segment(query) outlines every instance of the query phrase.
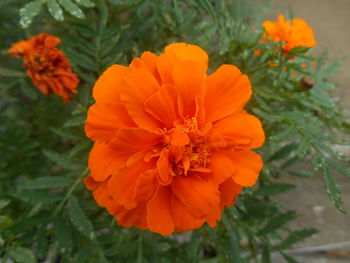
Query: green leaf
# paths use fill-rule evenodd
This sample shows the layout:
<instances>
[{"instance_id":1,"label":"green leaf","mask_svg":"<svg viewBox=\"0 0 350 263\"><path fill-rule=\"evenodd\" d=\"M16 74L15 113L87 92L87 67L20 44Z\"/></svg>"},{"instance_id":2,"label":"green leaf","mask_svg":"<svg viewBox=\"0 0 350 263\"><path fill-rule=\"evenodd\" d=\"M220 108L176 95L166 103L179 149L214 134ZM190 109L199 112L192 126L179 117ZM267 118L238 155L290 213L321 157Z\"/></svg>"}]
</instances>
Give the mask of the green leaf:
<instances>
[{"instance_id":1,"label":"green leaf","mask_svg":"<svg viewBox=\"0 0 350 263\"><path fill-rule=\"evenodd\" d=\"M282 184L274 183L272 184L271 184L264 186L261 187L254 192L256 195L267 196L276 195L294 188L295 186L296 185L281 183Z\"/></svg>"},{"instance_id":2,"label":"green leaf","mask_svg":"<svg viewBox=\"0 0 350 263\"><path fill-rule=\"evenodd\" d=\"M33 18L40 12L42 4L43 4L43 0L37 0L30 2L25 5L19 10L20 18L20 25L24 28L28 27L31 23Z\"/></svg>"},{"instance_id":3,"label":"green leaf","mask_svg":"<svg viewBox=\"0 0 350 263\"><path fill-rule=\"evenodd\" d=\"M73 195L69 200L68 203L68 208L67 206L69 218L72 223L76 228L76 229L90 239L94 239L94 235L93 228L92 224L86 216L84 212L80 206L77 200Z\"/></svg>"},{"instance_id":4,"label":"green leaf","mask_svg":"<svg viewBox=\"0 0 350 263\"><path fill-rule=\"evenodd\" d=\"M281 250L285 249L298 242L303 240L308 237L316 233L318 233L318 230L316 229L305 229L298 231L294 231L284 240L276 247L277 250Z\"/></svg>"},{"instance_id":5,"label":"green leaf","mask_svg":"<svg viewBox=\"0 0 350 263\"><path fill-rule=\"evenodd\" d=\"M331 201L335 206L337 209L343 213L345 213L344 207L343 206L343 202L341 198L341 194L338 186L334 178L334 177L329 168L327 165L324 165L323 170L323 176L326 189L329 197Z\"/></svg>"},{"instance_id":6,"label":"green leaf","mask_svg":"<svg viewBox=\"0 0 350 263\"><path fill-rule=\"evenodd\" d=\"M87 246L80 248L73 258L73 262L76 263L83 263L88 262L89 256L90 258L93 251L91 245L87 245Z\"/></svg>"},{"instance_id":7,"label":"green leaf","mask_svg":"<svg viewBox=\"0 0 350 263\"><path fill-rule=\"evenodd\" d=\"M24 72L11 69L7 69L7 68L0 67L0 76L9 77L24 77L27 75Z\"/></svg>"},{"instance_id":8,"label":"green leaf","mask_svg":"<svg viewBox=\"0 0 350 263\"><path fill-rule=\"evenodd\" d=\"M85 114L83 115L78 115L74 116L67 121L65 122L63 126L66 127L72 127L82 125L85 123L86 118Z\"/></svg>"},{"instance_id":9,"label":"green leaf","mask_svg":"<svg viewBox=\"0 0 350 263\"><path fill-rule=\"evenodd\" d=\"M34 256L31 250L28 249L23 247L14 247L10 249L10 254L16 263L35 263L36 261Z\"/></svg>"},{"instance_id":10,"label":"green leaf","mask_svg":"<svg viewBox=\"0 0 350 263\"><path fill-rule=\"evenodd\" d=\"M309 49L310 51L310 47L302 46L298 46L300 47L296 47L290 50L289 53L291 55L298 55L305 54Z\"/></svg>"},{"instance_id":11,"label":"green leaf","mask_svg":"<svg viewBox=\"0 0 350 263\"><path fill-rule=\"evenodd\" d=\"M61 252L61 253L70 255L70 254L73 250L74 243L73 240L72 232L70 227L59 214L55 217L54 224L54 233L55 239L58 245Z\"/></svg>"},{"instance_id":12,"label":"green leaf","mask_svg":"<svg viewBox=\"0 0 350 263\"><path fill-rule=\"evenodd\" d=\"M84 14L80 8L70 0L59 0L59 3L63 6L65 10L73 16L74 16L81 19L85 18Z\"/></svg>"},{"instance_id":13,"label":"green leaf","mask_svg":"<svg viewBox=\"0 0 350 263\"><path fill-rule=\"evenodd\" d=\"M286 171L290 174L301 177L313 177L315 174L313 172L305 170L297 170L293 171Z\"/></svg>"},{"instance_id":14,"label":"green leaf","mask_svg":"<svg viewBox=\"0 0 350 263\"><path fill-rule=\"evenodd\" d=\"M347 177L349 177L350 179L350 169L349 167L342 164L331 159L328 159L327 157L326 161L333 167L338 171Z\"/></svg>"},{"instance_id":15,"label":"green leaf","mask_svg":"<svg viewBox=\"0 0 350 263\"><path fill-rule=\"evenodd\" d=\"M36 178L27 182L23 183L19 185L19 188L26 189L39 189L56 188L60 188L68 186L71 182L67 177L51 176L45 176L47 177L42 177Z\"/></svg>"},{"instance_id":16,"label":"green leaf","mask_svg":"<svg viewBox=\"0 0 350 263\"><path fill-rule=\"evenodd\" d=\"M229 237L229 252L230 250L229 256L230 262L240 263L241 262L240 251L239 239L237 231L233 228L226 215L227 214L223 214L222 217L222 221L226 229L226 232Z\"/></svg>"},{"instance_id":17,"label":"green leaf","mask_svg":"<svg viewBox=\"0 0 350 263\"><path fill-rule=\"evenodd\" d=\"M296 151L296 155L300 158L302 158L307 154L309 150L311 145L310 144L308 139L307 138L303 138L299 144Z\"/></svg>"},{"instance_id":18,"label":"green leaf","mask_svg":"<svg viewBox=\"0 0 350 263\"><path fill-rule=\"evenodd\" d=\"M271 263L271 251L269 246L268 245L264 245L262 253L262 263Z\"/></svg>"},{"instance_id":19,"label":"green leaf","mask_svg":"<svg viewBox=\"0 0 350 263\"><path fill-rule=\"evenodd\" d=\"M49 11L54 18L54 19L58 21L62 21L64 20L63 11L59 4L55 1L57 0L49 0L47 3L47 7Z\"/></svg>"},{"instance_id":20,"label":"green leaf","mask_svg":"<svg viewBox=\"0 0 350 263\"><path fill-rule=\"evenodd\" d=\"M68 170L77 170L82 168L82 166L78 164L72 163L70 159L65 156L62 155L57 153L50 150L43 150L44 154L51 160L57 164L61 167Z\"/></svg>"},{"instance_id":21,"label":"green leaf","mask_svg":"<svg viewBox=\"0 0 350 263\"><path fill-rule=\"evenodd\" d=\"M9 200L4 199L0 200L0 210L6 207L11 201Z\"/></svg>"},{"instance_id":22,"label":"green leaf","mask_svg":"<svg viewBox=\"0 0 350 263\"><path fill-rule=\"evenodd\" d=\"M298 147L298 145L297 143L294 143L286 145L272 155L267 161L268 162L270 162L282 159L286 157L294 150Z\"/></svg>"},{"instance_id":23,"label":"green leaf","mask_svg":"<svg viewBox=\"0 0 350 263\"><path fill-rule=\"evenodd\" d=\"M265 226L264 225L263 229L258 232L258 235L261 235L266 234L279 229L281 227L290 221L296 218L297 214L293 211L289 211L289 212L281 214L269 220Z\"/></svg>"},{"instance_id":24,"label":"green leaf","mask_svg":"<svg viewBox=\"0 0 350 263\"><path fill-rule=\"evenodd\" d=\"M45 259L48 252L48 241L46 235L46 226L42 227L41 227L38 234L37 252L37 255L38 259L43 260Z\"/></svg>"},{"instance_id":25,"label":"green leaf","mask_svg":"<svg viewBox=\"0 0 350 263\"><path fill-rule=\"evenodd\" d=\"M288 263L298 263L298 261L297 261L292 257L282 251L278 252L281 254Z\"/></svg>"},{"instance_id":26,"label":"green leaf","mask_svg":"<svg viewBox=\"0 0 350 263\"><path fill-rule=\"evenodd\" d=\"M92 1L88 0L74 0L75 2L82 6L90 8L95 6L95 5Z\"/></svg>"}]
</instances>

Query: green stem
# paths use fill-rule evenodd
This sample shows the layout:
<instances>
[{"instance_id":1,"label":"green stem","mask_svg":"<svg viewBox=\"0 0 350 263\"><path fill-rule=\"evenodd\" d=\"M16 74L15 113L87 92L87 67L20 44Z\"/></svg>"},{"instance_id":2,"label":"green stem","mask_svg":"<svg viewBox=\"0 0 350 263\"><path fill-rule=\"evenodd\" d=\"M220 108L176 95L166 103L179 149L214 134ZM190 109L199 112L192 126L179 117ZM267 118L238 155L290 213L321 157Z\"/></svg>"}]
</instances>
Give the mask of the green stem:
<instances>
[{"instance_id":1,"label":"green stem","mask_svg":"<svg viewBox=\"0 0 350 263\"><path fill-rule=\"evenodd\" d=\"M60 211L63 207L66 201L67 201L74 191L83 178L87 173L88 172L88 168L86 168L76 180L73 184L69 189L64 197L54 211L52 215L52 218L54 218Z\"/></svg>"}]
</instances>

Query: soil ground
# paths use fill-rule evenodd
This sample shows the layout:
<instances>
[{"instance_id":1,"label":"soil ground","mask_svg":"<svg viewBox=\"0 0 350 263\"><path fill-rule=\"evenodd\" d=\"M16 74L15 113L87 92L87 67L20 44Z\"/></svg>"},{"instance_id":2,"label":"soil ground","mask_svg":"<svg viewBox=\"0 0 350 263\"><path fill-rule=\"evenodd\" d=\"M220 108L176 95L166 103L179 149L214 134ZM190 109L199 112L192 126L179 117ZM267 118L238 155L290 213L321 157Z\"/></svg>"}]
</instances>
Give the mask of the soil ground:
<instances>
[{"instance_id":1,"label":"soil ground","mask_svg":"<svg viewBox=\"0 0 350 263\"><path fill-rule=\"evenodd\" d=\"M328 52L330 62L339 59L344 60L343 64L334 75L332 79L340 87L333 93L344 106L347 116L350 117L350 50L349 46L350 40L350 0L272 0L272 11L267 17L274 21L278 13L286 12L290 8L294 16L305 19L314 30L318 44L315 49L316 55L326 51ZM284 181L296 184L296 188L288 192L276 197L285 203L288 209L296 210L301 216L291 224L292 229L309 228L318 228L320 232L299 245L299 247L308 247L350 241L350 179L339 175L336 177L341 190L347 213L346 215L339 212L330 202L324 187L323 181L320 175L313 178L304 178L289 177L283 179ZM296 256L300 263L331 263L350 262L350 246L348 242L348 246L336 250L335 253L339 256L331 256L323 254L303 254ZM349 157L350 155L350 147L345 147L340 150ZM281 259L276 257L273 261L275 263L286 262Z\"/></svg>"}]
</instances>

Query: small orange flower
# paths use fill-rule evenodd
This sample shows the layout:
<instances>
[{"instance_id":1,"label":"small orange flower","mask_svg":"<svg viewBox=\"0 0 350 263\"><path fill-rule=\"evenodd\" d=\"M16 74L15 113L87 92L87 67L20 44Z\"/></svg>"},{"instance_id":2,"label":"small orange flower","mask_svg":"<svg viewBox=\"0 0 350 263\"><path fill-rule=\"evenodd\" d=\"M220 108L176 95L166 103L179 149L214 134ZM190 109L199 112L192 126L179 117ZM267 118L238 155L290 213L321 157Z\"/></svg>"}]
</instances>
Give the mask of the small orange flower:
<instances>
[{"instance_id":1,"label":"small orange flower","mask_svg":"<svg viewBox=\"0 0 350 263\"><path fill-rule=\"evenodd\" d=\"M312 28L307 24L305 20L299 18L295 18L291 21L286 21L284 15L280 14L276 22L270 21L265 21L262 25L265 30L264 38L261 42L267 42L268 40L275 41L284 41L283 48L284 52L287 53L292 49L296 47L304 46L308 47L312 47L316 46L316 40L315 40Z\"/></svg>"},{"instance_id":2,"label":"small orange flower","mask_svg":"<svg viewBox=\"0 0 350 263\"><path fill-rule=\"evenodd\" d=\"M72 72L70 64L66 57L56 46L60 44L61 40L54 36L43 33L36 36L34 36L25 41L20 41L12 45L12 46L8 51L10 54L22 57L24 60L24 66L29 76L32 80L35 86L39 88L45 95L49 95L52 92L63 98L64 102L68 102L71 98L73 93L77 93L76 89L79 82L79 80L76 74Z\"/></svg>"},{"instance_id":3,"label":"small orange flower","mask_svg":"<svg viewBox=\"0 0 350 263\"><path fill-rule=\"evenodd\" d=\"M164 53L158 56L150 52L144 52L140 58L134 59L128 67L114 65L107 69L93 87L93 97L97 102L89 108L85 129L87 136L95 141L88 162L91 173L84 181L99 205L107 208L109 212L116 217L119 224L126 227L135 226L165 235L169 235L175 231L185 231L199 228L206 222L211 226L215 226L225 206L232 206L243 187L255 184L263 164L259 155L250 150L261 146L264 141L264 134L260 120L242 110L252 94L251 86L248 77L240 72L234 65L223 65L207 77L208 55L198 46L181 43L175 43L166 47Z\"/></svg>"}]
</instances>

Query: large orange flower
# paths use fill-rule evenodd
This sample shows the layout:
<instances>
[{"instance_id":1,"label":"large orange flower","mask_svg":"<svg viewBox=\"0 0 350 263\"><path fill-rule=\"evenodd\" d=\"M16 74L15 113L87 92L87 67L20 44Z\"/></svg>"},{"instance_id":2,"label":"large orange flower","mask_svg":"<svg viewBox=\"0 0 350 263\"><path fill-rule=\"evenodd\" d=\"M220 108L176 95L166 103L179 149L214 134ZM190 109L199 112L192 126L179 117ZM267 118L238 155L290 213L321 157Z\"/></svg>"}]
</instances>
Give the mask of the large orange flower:
<instances>
[{"instance_id":1,"label":"large orange flower","mask_svg":"<svg viewBox=\"0 0 350 263\"><path fill-rule=\"evenodd\" d=\"M291 21L286 21L284 15L280 13L276 22L270 21L265 21L262 25L265 31L264 40L263 38L262 42L267 42L268 40L275 41L284 41L283 48L284 52L288 53L293 48L301 46L312 47L316 46L316 41L313 32L312 28L307 24L305 20L299 18L295 18Z\"/></svg>"},{"instance_id":2,"label":"large orange flower","mask_svg":"<svg viewBox=\"0 0 350 263\"><path fill-rule=\"evenodd\" d=\"M76 89L79 82L79 80L76 74L72 72L70 64L68 60L65 56L56 46L61 43L60 39L54 36L43 33L32 37L25 41L20 41L12 45L9 51L10 54L19 56L24 59L24 66L29 76L32 80L35 86L39 88L45 95L49 95L52 92L63 98L64 102L68 102L74 93L78 93Z\"/></svg>"},{"instance_id":3,"label":"large orange flower","mask_svg":"<svg viewBox=\"0 0 350 263\"><path fill-rule=\"evenodd\" d=\"M242 109L249 99L252 92L250 83L247 76L242 74L234 65L223 65L207 77L208 55L197 46L183 43L175 43L166 47L164 53L158 56L150 52L144 52L141 57L133 60L129 67L114 65L107 69L93 87L93 97L97 102L89 108L85 129L87 136L95 141L89 157L89 166L91 173L85 180L86 186L93 191L93 196L99 205L107 208L110 213L116 217L119 224L128 227L135 226L165 235L169 235L175 231L185 231L198 228L206 222L211 226L215 226L224 207L233 205L243 186L253 186L263 165L259 155L250 150L261 146L264 141L264 133L260 121Z\"/></svg>"}]
</instances>

